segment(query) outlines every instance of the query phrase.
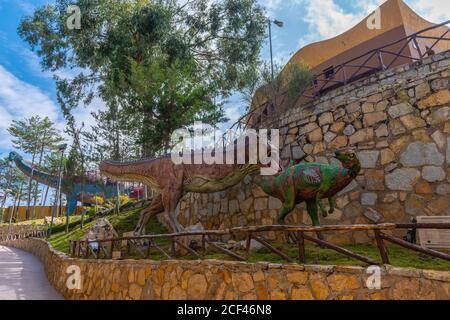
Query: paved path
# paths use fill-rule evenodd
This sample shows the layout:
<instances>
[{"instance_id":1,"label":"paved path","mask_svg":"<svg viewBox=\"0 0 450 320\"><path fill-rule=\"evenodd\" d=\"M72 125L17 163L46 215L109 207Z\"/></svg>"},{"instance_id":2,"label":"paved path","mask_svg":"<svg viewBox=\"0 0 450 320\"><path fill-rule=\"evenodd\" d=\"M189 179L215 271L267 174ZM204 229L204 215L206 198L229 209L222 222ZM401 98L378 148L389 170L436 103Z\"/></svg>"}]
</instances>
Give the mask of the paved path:
<instances>
[{"instance_id":1,"label":"paved path","mask_svg":"<svg viewBox=\"0 0 450 320\"><path fill-rule=\"evenodd\" d=\"M47 279L44 270L43 265L38 258L24 251L10 247L0 246L0 300L59 300L63 298L51 285Z\"/></svg>"}]
</instances>

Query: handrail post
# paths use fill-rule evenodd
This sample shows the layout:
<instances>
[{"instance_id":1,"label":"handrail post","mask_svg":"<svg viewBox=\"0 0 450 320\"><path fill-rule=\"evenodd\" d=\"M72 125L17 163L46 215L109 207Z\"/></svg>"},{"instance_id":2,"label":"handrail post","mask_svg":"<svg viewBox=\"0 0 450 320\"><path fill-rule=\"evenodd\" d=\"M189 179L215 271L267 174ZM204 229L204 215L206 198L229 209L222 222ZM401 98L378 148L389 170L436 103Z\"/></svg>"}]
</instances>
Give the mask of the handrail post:
<instances>
[{"instance_id":1,"label":"handrail post","mask_svg":"<svg viewBox=\"0 0 450 320\"><path fill-rule=\"evenodd\" d=\"M246 242L246 257L247 261L250 255L251 244L252 238L252 232L248 232Z\"/></svg>"},{"instance_id":2,"label":"handrail post","mask_svg":"<svg viewBox=\"0 0 450 320\"><path fill-rule=\"evenodd\" d=\"M205 253L206 251L206 236L204 235L202 235L202 249Z\"/></svg>"},{"instance_id":3,"label":"handrail post","mask_svg":"<svg viewBox=\"0 0 450 320\"><path fill-rule=\"evenodd\" d=\"M150 239L148 242L148 246L146 252L146 257L147 259L150 255L152 243L153 240Z\"/></svg>"},{"instance_id":4,"label":"handrail post","mask_svg":"<svg viewBox=\"0 0 450 320\"><path fill-rule=\"evenodd\" d=\"M343 73L344 81L344 85L347 85L347 77L345 67L345 65L341 65L341 66Z\"/></svg>"},{"instance_id":5,"label":"handrail post","mask_svg":"<svg viewBox=\"0 0 450 320\"><path fill-rule=\"evenodd\" d=\"M422 50L421 50L416 36L414 36L413 39L413 41L415 45L417 50L418 50L419 54L419 57L422 64L424 56L423 54L422 56Z\"/></svg>"},{"instance_id":6,"label":"handrail post","mask_svg":"<svg viewBox=\"0 0 450 320\"><path fill-rule=\"evenodd\" d=\"M380 235L380 231L376 229L375 228L374 233L375 237L378 249L379 249L380 255L382 259L383 264L390 264L389 258L388 255L384 242Z\"/></svg>"},{"instance_id":7,"label":"handrail post","mask_svg":"<svg viewBox=\"0 0 450 320\"><path fill-rule=\"evenodd\" d=\"M305 249L304 242L304 236L302 231L298 231L297 234L297 239L299 254L299 262L301 263L305 263L306 261Z\"/></svg>"},{"instance_id":8,"label":"handrail post","mask_svg":"<svg viewBox=\"0 0 450 320\"><path fill-rule=\"evenodd\" d=\"M380 69L384 71L386 70L386 65L384 63L381 51L378 48L377 52L377 56L380 64Z\"/></svg>"},{"instance_id":9,"label":"handrail post","mask_svg":"<svg viewBox=\"0 0 450 320\"><path fill-rule=\"evenodd\" d=\"M172 256L175 257L176 257L176 250L175 241L174 239L176 238L171 238L171 248Z\"/></svg>"},{"instance_id":10,"label":"handrail post","mask_svg":"<svg viewBox=\"0 0 450 320\"><path fill-rule=\"evenodd\" d=\"M110 259L113 259L114 243L114 240L111 241L110 250Z\"/></svg>"}]
</instances>

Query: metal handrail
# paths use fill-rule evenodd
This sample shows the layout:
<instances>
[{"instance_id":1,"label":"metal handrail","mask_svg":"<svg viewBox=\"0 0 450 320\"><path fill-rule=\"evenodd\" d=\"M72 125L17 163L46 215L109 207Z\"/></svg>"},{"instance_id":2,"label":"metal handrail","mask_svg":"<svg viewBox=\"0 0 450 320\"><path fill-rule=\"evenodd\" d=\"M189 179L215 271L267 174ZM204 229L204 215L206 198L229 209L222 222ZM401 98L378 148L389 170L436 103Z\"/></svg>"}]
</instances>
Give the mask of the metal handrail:
<instances>
[{"instance_id":1,"label":"metal handrail","mask_svg":"<svg viewBox=\"0 0 450 320\"><path fill-rule=\"evenodd\" d=\"M336 83L332 89L349 84L350 83L359 80L358 76L361 69L366 68L370 69L369 72L388 70L399 57L404 57L418 61L422 61L427 56L428 52L422 52L417 43L417 39L437 40L429 47L429 51L434 49L440 41L450 41L450 38L445 36L450 33L450 29L448 29L439 37L421 35L431 30L437 29L450 24L450 19L444 22L424 29L400 39L371 50L357 57L351 59L335 67L335 72L331 78L320 79L326 75L325 71L315 75L316 82L324 83L317 91L317 84L313 85L300 95L297 99L304 98L310 101L319 97L324 93L323 90L328 88L329 83ZM239 118L236 122L232 124L228 131L246 129L252 117L260 111L267 107L267 102L255 108ZM418 58L401 54L413 40L419 54ZM383 54L397 56L388 66L383 64ZM397 52L392 52L384 49L386 49L402 42L406 41L405 45ZM368 63L377 54L379 65L376 67L367 65ZM346 76L345 71L346 66L348 68L360 68L349 77ZM340 71L344 71L344 80L335 80L336 76ZM356 61L365 57L368 57L362 65L352 64ZM285 90L278 95L282 96L286 94ZM305 94L310 91L313 91L313 95ZM226 132L223 137L223 141L228 140L225 138Z\"/></svg>"}]
</instances>

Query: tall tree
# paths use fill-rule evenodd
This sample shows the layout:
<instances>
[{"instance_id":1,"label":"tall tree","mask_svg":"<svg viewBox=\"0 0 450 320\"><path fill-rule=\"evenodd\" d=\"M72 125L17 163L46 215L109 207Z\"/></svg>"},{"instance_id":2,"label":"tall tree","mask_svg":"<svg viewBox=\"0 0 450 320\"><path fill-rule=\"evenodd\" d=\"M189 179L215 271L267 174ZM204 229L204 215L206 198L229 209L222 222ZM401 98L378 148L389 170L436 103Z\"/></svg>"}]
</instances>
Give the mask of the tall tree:
<instances>
[{"instance_id":1,"label":"tall tree","mask_svg":"<svg viewBox=\"0 0 450 320\"><path fill-rule=\"evenodd\" d=\"M117 106L125 116L116 119L116 126L124 131L129 127L145 157L166 151L169 146L167 134L176 128L192 124L196 120L202 120L213 125L224 119L220 101L235 91L246 87L258 61L261 46L265 36L266 16L256 0L148 0L132 1L118 0L90 1L56 0L55 4L37 8L33 15L24 18L18 30L22 38L30 44L40 57L43 69L54 71L68 68L84 70L72 79L57 79L59 103L69 112L81 103L90 104L98 89L98 95L108 106L110 115ZM82 15L81 30L69 30L66 23L68 18L67 9L69 4L79 5ZM117 157L117 139L110 148Z\"/></svg>"},{"instance_id":2,"label":"tall tree","mask_svg":"<svg viewBox=\"0 0 450 320\"><path fill-rule=\"evenodd\" d=\"M12 179L12 166L8 158L3 158L5 159L0 159L0 215L0 225L3 221L4 209L9 193L9 191Z\"/></svg>"},{"instance_id":3,"label":"tall tree","mask_svg":"<svg viewBox=\"0 0 450 320\"><path fill-rule=\"evenodd\" d=\"M52 121L47 117L43 118L43 119L38 116L34 116L23 120L13 120L11 126L7 129L13 138L12 140L14 147L26 153L31 154L32 158L31 166L35 167L36 165L35 161L37 158L37 167L42 164L44 153L55 148L57 144L63 140L59 132L55 129ZM33 171L29 179L27 195L27 219L30 218L31 201L33 196L33 207L32 218L35 218L35 207L38 196L38 183L33 184Z\"/></svg>"}]
</instances>

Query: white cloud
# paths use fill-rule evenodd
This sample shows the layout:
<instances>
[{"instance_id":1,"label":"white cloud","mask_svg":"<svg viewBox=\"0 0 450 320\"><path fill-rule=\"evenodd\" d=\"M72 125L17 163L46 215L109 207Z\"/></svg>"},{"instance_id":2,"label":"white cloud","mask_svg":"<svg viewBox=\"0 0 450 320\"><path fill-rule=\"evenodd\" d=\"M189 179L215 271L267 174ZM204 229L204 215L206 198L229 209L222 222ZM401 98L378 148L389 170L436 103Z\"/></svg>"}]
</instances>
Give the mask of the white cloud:
<instances>
[{"instance_id":1,"label":"white cloud","mask_svg":"<svg viewBox=\"0 0 450 320\"><path fill-rule=\"evenodd\" d=\"M53 122L58 120L57 106L54 103L46 94L36 87L29 84L17 78L2 66L0 64L0 130L2 130L2 134L4 134L4 130L8 127L12 119L18 119L38 114L42 117L48 116Z\"/></svg>"},{"instance_id":2,"label":"white cloud","mask_svg":"<svg viewBox=\"0 0 450 320\"><path fill-rule=\"evenodd\" d=\"M28 118L34 115L38 115L42 117L49 117L56 125L61 130L62 124L58 122L57 107L46 94L39 89L29 84L18 79L0 65L0 150L4 151L12 149L11 137L7 130L13 120Z\"/></svg>"},{"instance_id":3,"label":"white cloud","mask_svg":"<svg viewBox=\"0 0 450 320\"><path fill-rule=\"evenodd\" d=\"M94 118L93 118L91 114L92 112L101 110L103 111L107 109L106 105L103 100L97 97L96 96L88 106L80 106L73 111L74 118L75 118L78 126L80 126L83 122L84 124L84 129L88 131L90 131L91 127L96 123Z\"/></svg>"},{"instance_id":4,"label":"white cloud","mask_svg":"<svg viewBox=\"0 0 450 320\"><path fill-rule=\"evenodd\" d=\"M47 117L55 123L55 127L63 133L65 122L60 113L59 107L45 92L34 86L19 79L2 66L0 64L0 151L7 151L12 148L11 137L6 129L10 126L12 120L16 120L30 117L36 115L43 117ZM90 106L84 107L81 106L74 110L74 116L79 126L83 121L87 130L96 122L91 115L92 110L105 109L105 104L101 99L95 98Z\"/></svg>"},{"instance_id":5,"label":"white cloud","mask_svg":"<svg viewBox=\"0 0 450 320\"><path fill-rule=\"evenodd\" d=\"M304 45L310 42L334 37L346 31L357 24L379 5L386 0L373 0L355 3L352 3L357 10L353 12L347 11L335 0L303 0L305 7L306 14L303 19L308 24L310 34L307 36L300 39L300 43Z\"/></svg>"},{"instance_id":6,"label":"white cloud","mask_svg":"<svg viewBox=\"0 0 450 320\"><path fill-rule=\"evenodd\" d=\"M450 20L450 1L446 0L412 0L407 3L415 10L424 18L432 22L441 23L447 20Z\"/></svg>"},{"instance_id":7,"label":"white cloud","mask_svg":"<svg viewBox=\"0 0 450 320\"><path fill-rule=\"evenodd\" d=\"M305 12L304 21L308 24L309 34L301 37L299 43L300 47L304 46L309 43L320 40L332 38L346 31L361 21L371 12L387 0L379 0L357 1L351 3L354 10L346 10L338 0L301 0L304 6ZM439 23L450 19L450 1L434 0L411 0L406 1L409 6L424 18L433 22ZM272 2L280 5L277 0L272 0Z\"/></svg>"}]
</instances>

